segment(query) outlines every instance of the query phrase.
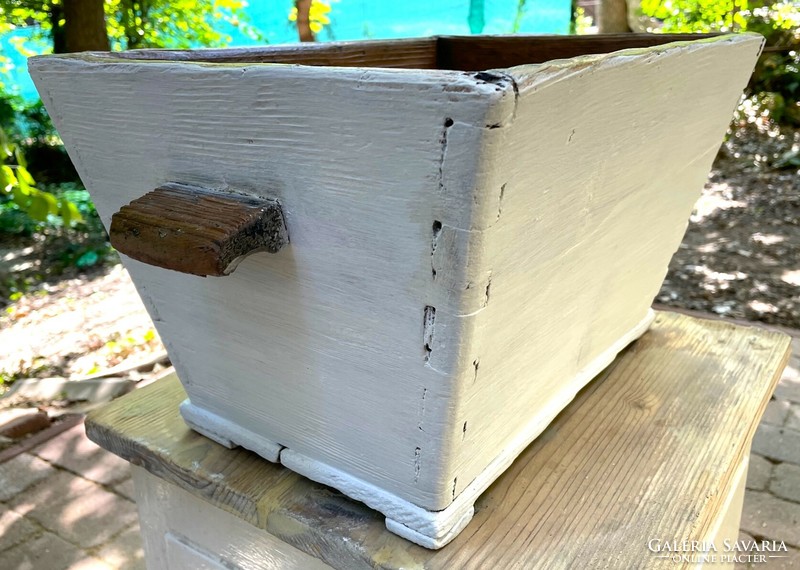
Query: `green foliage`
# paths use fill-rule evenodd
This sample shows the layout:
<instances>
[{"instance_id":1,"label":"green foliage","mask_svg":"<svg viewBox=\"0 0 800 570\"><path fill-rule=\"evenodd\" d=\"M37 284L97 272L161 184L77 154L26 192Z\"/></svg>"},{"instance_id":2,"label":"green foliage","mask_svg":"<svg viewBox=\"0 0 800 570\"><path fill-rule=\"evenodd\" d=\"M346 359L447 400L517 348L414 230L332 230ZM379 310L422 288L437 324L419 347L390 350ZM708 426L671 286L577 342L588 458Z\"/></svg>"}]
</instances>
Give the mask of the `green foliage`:
<instances>
[{"instance_id":1,"label":"green foliage","mask_svg":"<svg viewBox=\"0 0 800 570\"><path fill-rule=\"evenodd\" d=\"M62 223L66 226L81 222L82 217L76 205L64 198L59 199L51 193L37 188L35 181L28 170L24 154L19 144L10 141L4 131L0 128L0 193L5 194L7 202L13 203L16 208L36 222L45 222L51 216L61 219Z\"/></svg>"},{"instance_id":2,"label":"green foliage","mask_svg":"<svg viewBox=\"0 0 800 570\"><path fill-rule=\"evenodd\" d=\"M246 20L243 9L246 4L245 0L107 0L104 2L108 35L114 49L127 49L156 47L181 49L199 45L212 47L227 45L231 40L231 36L219 31L220 23L240 29L254 39L262 39L259 34ZM44 36L51 39L58 34L63 22L62 0L0 0L0 32L17 26L36 25Z\"/></svg>"},{"instance_id":3,"label":"green foliage","mask_svg":"<svg viewBox=\"0 0 800 570\"><path fill-rule=\"evenodd\" d=\"M787 1L753 0L642 0L641 7L643 15L663 21L660 31L681 33L745 31L757 32L766 38L766 48L757 65L747 91L750 107L763 116L767 116L774 122L800 126L800 3Z\"/></svg>"},{"instance_id":4,"label":"green foliage","mask_svg":"<svg viewBox=\"0 0 800 570\"><path fill-rule=\"evenodd\" d=\"M262 39L260 35L246 20L243 9L246 4L243 0L155 0L146 1L124 0L107 0L105 4L107 25L110 40L117 48L128 49L155 47L183 49L198 45L213 47L227 45L231 40L230 36L219 31L220 22L241 30L253 39Z\"/></svg>"},{"instance_id":5,"label":"green foliage","mask_svg":"<svg viewBox=\"0 0 800 570\"><path fill-rule=\"evenodd\" d=\"M592 17L588 15L583 7L577 6L574 11L573 19L571 23L571 27L570 34L584 35L589 33L589 28L593 25L593 21Z\"/></svg>"},{"instance_id":6,"label":"green foliage","mask_svg":"<svg viewBox=\"0 0 800 570\"><path fill-rule=\"evenodd\" d=\"M511 33L518 33L525 13L526 4L526 0L518 0L517 8L515 14L512 26Z\"/></svg>"},{"instance_id":7,"label":"green foliage","mask_svg":"<svg viewBox=\"0 0 800 570\"><path fill-rule=\"evenodd\" d=\"M58 260L62 266L72 266L82 269L104 264L108 259L116 259L113 249L108 241L106 232L88 192L80 184L66 183L57 187L56 194L73 204L75 204L84 222L76 228L80 235L76 236L63 246L58 255Z\"/></svg>"},{"instance_id":8,"label":"green foliage","mask_svg":"<svg viewBox=\"0 0 800 570\"><path fill-rule=\"evenodd\" d=\"M0 205L4 213L4 220L0 228L13 233L28 233L34 230L38 224L47 222L51 216L67 226L81 222L82 217L76 205L65 199L37 187L27 160L28 152L43 146L60 148L60 141L41 102L30 106L17 96L0 93Z\"/></svg>"},{"instance_id":9,"label":"green foliage","mask_svg":"<svg viewBox=\"0 0 800 570\"><path fill-rule=\"evenodd\" d=\"M35 289L39 284L118 262L118 257L108 241L108 237L87 191L76 183L61 183L63 184L42 186L42 190L52 195L59 201L66 201L75 205L82 220L67 227L61 217L50 216L44 221L34 221L6 197L0 197L0 232L6 232L5 241L18 244L18 249L28 248L32 250L28 257L35 262L26 264L24 268L8 273L0 272L0 307L16 297Z\"/></svg>"},{"instance_id":10,"label":"green foliage","mask_svg":"<svg viewBox=\"0 0 800 570\"><path fill-rule=\"evenodd\" d=\"M730 31L737 25L741 27L746 25L746 20L743 14L747 10L748 0L641 0L641 9L644 15L662 20L664 24L662 28L663 32L684 33L720 31Z\"/></svg>"},{"instance_id":11,"label":"green foliage","mask_svg":"<svg viewBox=\"0 0 800 570\"><path fill-rule=\"evenodd\" d=\"M38 143L61 146L62 142L41 100L38 100L33 103L27 103L23 102L17 109L17 115L16 120L21 130L20 134L30 141Z\"/></svg>"},{"instance_id":12,"label":"green foliage","mask_svg":"<svg viewBox=\"0 0 800 570\"><path fill-rule=\"evenodd\" d=\"M40 183L54 183L80 180L41 101L30 103L15 95L4 94L0 90L0 126L10 139L18 141L28 162L27 171Z\"/></svg>"}]
</instances>

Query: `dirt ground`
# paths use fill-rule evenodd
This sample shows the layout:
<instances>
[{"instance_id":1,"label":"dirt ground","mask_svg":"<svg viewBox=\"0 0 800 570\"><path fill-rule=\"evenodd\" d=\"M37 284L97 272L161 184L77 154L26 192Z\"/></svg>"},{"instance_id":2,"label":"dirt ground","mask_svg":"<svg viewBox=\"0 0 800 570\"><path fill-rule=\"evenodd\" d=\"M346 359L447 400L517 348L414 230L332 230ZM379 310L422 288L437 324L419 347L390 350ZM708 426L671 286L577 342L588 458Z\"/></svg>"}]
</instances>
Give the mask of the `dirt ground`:
<instances>
[{"instance_id":1,"label":"dirt ground","mask_svg":"<svg viewBox=\"0 0 800 570\"><path fill-rule=\"evenodd\" d=\"M726 317L743 318L800 329L800 179L798 175L800 131L778 133L752 127L741 129L723 145L680 247L672 261L668 275L656 301L670 306L709 312ZM79 377L106 369L128 359L136 359L164 350L126 272L118 264L90 277L85 276L46 284L9 305L0 319L0 374L7 379L56 376ZM31 254L31 248L23 244L2 243L6 264Z\"/></svg>"},{"instance_id":2,"label":"dirt ground","mask_svg":"<svg viewBox=\"0 0 800 570\"><path fill-rule=\"evenodd\" d=\"M0 373L8 378L45 377L59 376L77 378L97 373L119 364L128 359L139 359L164 350L150 320L126 271L118 264L89 279L74 278L50 285L42 292L27 294L6 309L6 314L0 317L0 344L3 348L0 358Z\"/></svg>"},{"instance_id":3,"label":"dirt ground","mask_svg":"<svg viewBox=\"0 0 800 570\"><path fill-rule=\"evenodd\" d=\"M800 329L800 175L800 131L760 132L754 127L741 130L723 145L693 215L681 246L674 256L657 301L663 304Z\"/></svg>"}]
</instances>

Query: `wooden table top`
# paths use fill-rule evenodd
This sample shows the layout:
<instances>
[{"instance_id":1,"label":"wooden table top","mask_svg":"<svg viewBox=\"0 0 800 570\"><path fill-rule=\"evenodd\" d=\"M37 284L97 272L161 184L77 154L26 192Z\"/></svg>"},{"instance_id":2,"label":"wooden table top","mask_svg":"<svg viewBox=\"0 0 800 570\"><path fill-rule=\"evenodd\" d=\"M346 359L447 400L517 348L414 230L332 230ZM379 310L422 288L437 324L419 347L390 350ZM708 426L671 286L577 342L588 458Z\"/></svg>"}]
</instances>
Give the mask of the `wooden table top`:
<instances>
[{"instance_id":1,"label":"wooden table top","mask_svg":"<svg viewBox=\"0 0 800 570\"><path fill-rule=\"evenodd\" d=\"M178 413L178 405L186 396L174 374L91 413L86 422L87 435L104 448L337 568L505 568L518 566L551 568L656 567L659 562L674 569L672 561L652 559L646 545L649 538L701 540L707 536L733 484L734 473L744 458L759 421L789 355L790 337L775 332L659 311L650 330L628 348L578 395L550 426L477 501L475 518L457 539L439 551L428 551L386 531L382 514L242 449L229 450L189 430Z\"/></svg>"}]
</instances>

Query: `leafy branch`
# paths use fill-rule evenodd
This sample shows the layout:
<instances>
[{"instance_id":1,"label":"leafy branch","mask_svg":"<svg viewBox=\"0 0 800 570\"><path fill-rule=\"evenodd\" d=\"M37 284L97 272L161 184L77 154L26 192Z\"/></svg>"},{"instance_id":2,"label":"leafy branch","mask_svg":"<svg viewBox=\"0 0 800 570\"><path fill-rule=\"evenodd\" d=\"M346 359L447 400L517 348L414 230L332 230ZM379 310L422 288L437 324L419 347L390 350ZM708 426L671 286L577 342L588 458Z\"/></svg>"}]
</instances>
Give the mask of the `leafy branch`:
<instances>
[{"instance_id":1,"label":"leafy branch","mask_svg":"<svg viewBox=\"0 0 800 570\"><path fill-rule=\"evenodd\" d=\"M4 130L0 129L0 189L19 209L27 214L33 220L43 222L51 215L61 218L66 227L83 222L83 219L76 205L64 198L59 199L52 193L38 189L34 179L27 169L27 163L19 145L9 140Z\"/></svg>"}]
</instances>

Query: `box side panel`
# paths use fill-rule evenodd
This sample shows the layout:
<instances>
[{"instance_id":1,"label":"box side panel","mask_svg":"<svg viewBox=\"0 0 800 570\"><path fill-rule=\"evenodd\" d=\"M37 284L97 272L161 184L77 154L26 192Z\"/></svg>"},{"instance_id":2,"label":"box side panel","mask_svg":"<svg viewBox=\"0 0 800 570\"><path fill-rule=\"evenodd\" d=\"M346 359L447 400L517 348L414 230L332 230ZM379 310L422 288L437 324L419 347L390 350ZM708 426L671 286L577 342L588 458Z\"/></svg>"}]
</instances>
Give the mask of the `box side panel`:
<instances>
[{"instance_id":1,"label":"box side panel","mask_svg":"<svg viewBox=\"0 0 800 570\"><path fill-rule=\"evenodd\" d=\"M291 244L276 255L258 254L245 259L231 276L205 279L157 269L129 259L124 260L172 357L193 404L260 433L279 444L352 474L427 509L442 509L452 500L452 483L443 478L454 382L461 364L464 294L451 287L435 285L432 269L436 233L442 230L439 254L452 245L450 280L464 281L467 232L452 234L446 228L468 228L474 203L442 192L444 152L450 153L449 163L469 162L476 151L469 128L455 145L446 132L461 125L481 124L495 90L471 80L408 72L295 68L287 66L213 66L155 63L90 63L76 58L35 60L31 67L39 90L106 225L121 206L168 181L277 198L283 206Z\"/></svg>"},{"instance_id":2,"label":"box side panel","mask_svg":"<svg viewBox=\"0 0 800 570\"><path fill-rule=\"evenodd\" d=\"M582 383L570 382L643 321L665 275L670 257L679 245L690 214L761 46L753 36L591 59L514 70L519 92L513 124L499 131L505 140L498 166L504 174L499 216L485 238L487 270L491 272L491 293L486 307L477 315L474 342L475 375L461 397L455 437L464 438L451 476L457 477L457 494L485 471L488 457L513 458L541 430L574 395Z\"/></svg>"}]
</instances>

